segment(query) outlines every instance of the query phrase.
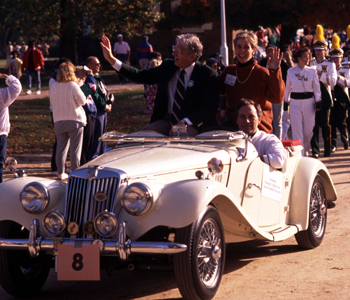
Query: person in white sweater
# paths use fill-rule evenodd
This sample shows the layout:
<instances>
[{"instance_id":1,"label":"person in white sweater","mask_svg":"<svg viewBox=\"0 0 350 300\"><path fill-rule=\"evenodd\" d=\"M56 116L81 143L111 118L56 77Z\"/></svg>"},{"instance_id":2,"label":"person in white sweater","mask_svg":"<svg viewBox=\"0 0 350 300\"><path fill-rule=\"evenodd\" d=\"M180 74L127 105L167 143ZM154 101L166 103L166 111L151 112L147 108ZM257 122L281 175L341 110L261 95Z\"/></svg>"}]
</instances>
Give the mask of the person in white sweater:
<instances>
[{"instance_id":1,"label":"person in white sweater","mask_svg":"<svg viewBox=\"0 0 350 300\"><path fill-rule=\"evenodd\" d=\"M68 148L70 142L70 150L71 170L74 170L80 166L81 153L82 147L84 125L86 125L86 115L82 107L86 102L86 98L84 94L77 83L77 79L75 73L75 66L70 63L62 63L57 74L57 81L52 78L50 79L49 84L50 104L51 102L53 116L55 133L57 138L57 146L56 159L58 179L63 180L69 176L64 171Z\"/></svg>"},{"instance_id":2,"label":"person in white sweater","mask_svg":"<svg viewBox=\"0 0 350 300\"><path fill-rule=\"evenodd\" d=\"M281 168L284 164L287 157L286 151L283 146L282 142L273 134L269 134L265 132L258 129L258 126L261 121L262 112L261 105L252 100L245 99L241 99L236 108L237 114L236 122L240 130L249 136L258 153L261 160L272 167L277 169Z\"/></svg>"},{"instance_id":3,"label":"person in white sweater","mask_svg":"<svg viewBox=\"0 0 350 300\"><path fill-rule=\"evenodd\" d=\"M21 92L22 88L20 81L12 75L8 76L0 73L0 78L5 79L5 82L8 87L0 90L0 184L3 180L3 169L6 157L7 143L7 137L10 131L9 112L8 108L17 98Z\"/></svg>"}]
</instances>

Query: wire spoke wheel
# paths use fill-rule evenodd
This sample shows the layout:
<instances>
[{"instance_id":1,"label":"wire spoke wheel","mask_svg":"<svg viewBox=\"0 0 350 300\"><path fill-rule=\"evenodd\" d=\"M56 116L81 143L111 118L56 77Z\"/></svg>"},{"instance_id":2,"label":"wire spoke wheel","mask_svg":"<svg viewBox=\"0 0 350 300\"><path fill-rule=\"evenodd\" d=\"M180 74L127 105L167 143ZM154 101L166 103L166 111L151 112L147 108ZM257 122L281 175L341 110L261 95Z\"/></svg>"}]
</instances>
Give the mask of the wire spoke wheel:
<instances>
[{"instance_id":1,"label":"wire spoke wheel","mask_svg":"<svg viewBox=\"0 0 350 300\"><path fill-rule=\"evenodd\" d=\"M199 276L205 286L212 287L217 279L217 274L219 270L219 260L221 257L221 244L220 234L216 224L211 218L204 223L201 231L199 235L198 250L197 260Z\"/></svg>"},{"instance_id":2,"label":"wire spoke wheel","mask_svg":"<svg viewBox=\"0 0 350 300\"><path fill-rule=\"evenodd\" d=\"M222 224L218 212L214 207L208 206L198 218L195 222L188 226L177 230L175 236L175 241L186 244L188 248L185 252L174 255L174 266L176 279L180 292L185 299L195 300L200 299L212 299L215 295L218 289L223 273L225 258L225 244Z\"/></svg>"},{"instance_id":3,"label":"wire spoke wheel","mask_svg":"<svg viewBox=\"0 0 350 300\"><path fill-rule=\"evenodd\" d=\"M320 245L323 239L325 232L327 217L327 203L325 189L322 177L318 174L315 178L312 186L310 195L309 214L309 218L308 229L303 231L298 232L295 237L299 245L300 246L307 249L311 249L316 247Z\"/></svg>"}]
</instances>

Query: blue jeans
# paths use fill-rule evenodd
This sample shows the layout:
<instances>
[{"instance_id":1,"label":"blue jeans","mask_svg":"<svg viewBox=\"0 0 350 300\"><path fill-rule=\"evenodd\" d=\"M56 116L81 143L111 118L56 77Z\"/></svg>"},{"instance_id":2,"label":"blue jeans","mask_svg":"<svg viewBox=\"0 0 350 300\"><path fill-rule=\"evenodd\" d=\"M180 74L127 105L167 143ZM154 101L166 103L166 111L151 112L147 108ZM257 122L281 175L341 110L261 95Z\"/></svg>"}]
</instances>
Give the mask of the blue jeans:
<instances>
[{"instance_id":1,"label":"blue jeans","mask_svg":"<svg viewBox=\"0 0 350 300\"><path fill-rule=\"evenodd\" d=\"M90 147L89 161L97 157L102 154L104 150L102 141L99 141L99 137L103 135L104 134L106 130L107 120L107 113L103 111L98 111L98 114L96 119L95 120L94 138L92 143Z\"/></svg>"},{"instance_id":2,"label":"blue jeans","mask_svg":"<svg viewBox=\"0 0 350 300\"><path fill-rule=\"evenodd\" d=\"M7 136L5 135L1 135L0 138L0 184L3 180L3 169L6 157L7 141Z\"/></svg>"},{"instance_id":3,"label":"blue jeans","mask_svg":"<svg viewBox=\"0 0 350 300\"><path fill-rule=\"evenodd\" d=\"M41 87L41 81L40 74L40 70L36 71L32 71L28 70L26 72L26 78L27 90L31 90L32 86L32 74L35 74L37 81L37 91L40 91Z\"/></svg>"}]
</instances>

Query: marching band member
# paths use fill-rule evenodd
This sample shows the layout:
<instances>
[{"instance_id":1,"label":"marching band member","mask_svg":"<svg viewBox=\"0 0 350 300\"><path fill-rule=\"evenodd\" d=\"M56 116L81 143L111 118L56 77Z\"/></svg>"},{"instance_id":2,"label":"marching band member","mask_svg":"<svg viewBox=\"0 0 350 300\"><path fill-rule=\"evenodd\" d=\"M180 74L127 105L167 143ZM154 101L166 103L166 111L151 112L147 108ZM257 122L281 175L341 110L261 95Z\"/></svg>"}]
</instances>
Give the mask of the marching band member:
<instances>
[{"instance_id":1,"label":"marching band member","mask_svg":"<svg viewBox=\"0 0 350 300\"><path fill-rule=\"evenodd\" d=\"M324 141L324 156L329 158L331 151L331 128L329 124L330 112L333 103L331 91L337 80L337 75L336 68L334 63L326 60L325 57L328 44L323 35L323 29L321 25L317 25L316 34L314 41L314 47L316 59L311 61L310 65L316 69L319 78L322 97L322 104L321 109L316 112L315 123L313 131L313 136L311 140L312 153L314 158L318 158L320 153L319 146L319 127L321 127Z\"/></svg>"},{"instance_id":2,"label":"marching band member","mask_svg":"<svg viewBox=\"0 0 350 300\"><path fill-rule=\"evenodd\" d=\"M330 121L332 133L332 152L336 151L337 143L337 136L336 129L338 128L341 136L341 140L344 146L344 149L348 149L348 144L347 125L346 120L348 116L348 109L350 105L348 90L348 86L350 85L350 70L348 66L342 66L341 62L343 58L343 51L340 47L340 39L338 35L334 34L332 41L332 49L330 53L331 60L335 63L337 71L337 83L334 87L333 92L334 90L334 107L332 108Z\"/></svg>"}]
</instances>

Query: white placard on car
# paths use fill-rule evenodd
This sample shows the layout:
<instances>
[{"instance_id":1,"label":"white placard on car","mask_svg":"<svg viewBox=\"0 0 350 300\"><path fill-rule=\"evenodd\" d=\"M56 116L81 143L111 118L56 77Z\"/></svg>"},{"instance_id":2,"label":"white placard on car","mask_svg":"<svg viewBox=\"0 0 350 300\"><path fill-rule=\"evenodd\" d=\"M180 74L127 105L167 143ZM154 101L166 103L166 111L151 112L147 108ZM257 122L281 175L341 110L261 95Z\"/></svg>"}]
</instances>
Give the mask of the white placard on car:
<instances>
[{"instance_id":1,"label":"white placard on car","mask_svg":"<svg viewBox=\"0 0 350 300\"><path fill-rule=\"evenodd\" d=\"M276 201L280 201L281 199L282 187L282 173L268 166L264 166L263 177L261 195L268 198L272 199Z\"/></svg>"},{"instance_id":2,"label":"white placard on car","mask_svg":"<svg viewBox=\"0 0 350 300\"><path fill-rule=\"evenodd\" d=\"M58 253L57 280L66 281L96 281L100 280L100 250L98 244L82 245L60 244L62 245L58 245Z\"/></svg>"}]
</instances>

